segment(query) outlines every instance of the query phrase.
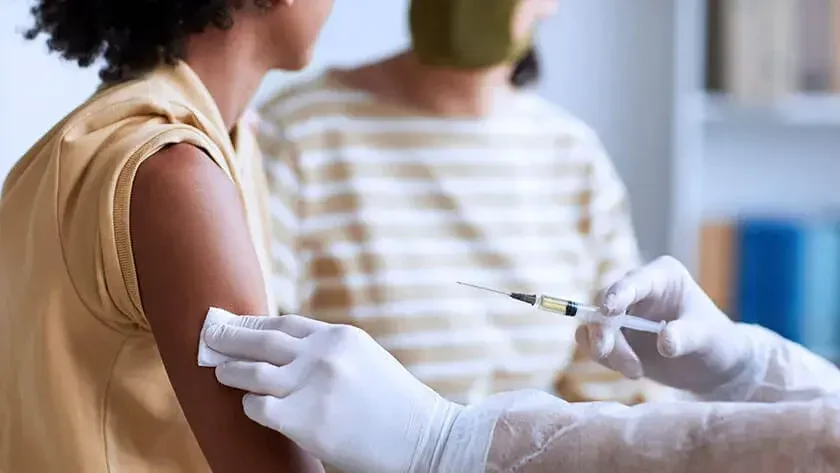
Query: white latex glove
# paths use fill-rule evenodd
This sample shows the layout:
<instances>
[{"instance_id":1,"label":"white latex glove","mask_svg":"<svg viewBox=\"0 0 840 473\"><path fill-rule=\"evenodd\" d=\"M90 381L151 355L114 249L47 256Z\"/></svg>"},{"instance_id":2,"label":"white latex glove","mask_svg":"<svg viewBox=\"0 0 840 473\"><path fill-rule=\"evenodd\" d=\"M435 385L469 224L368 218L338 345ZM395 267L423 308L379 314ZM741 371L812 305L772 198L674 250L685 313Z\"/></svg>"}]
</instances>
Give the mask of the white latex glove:
<instances>
[{"instance_id":1,"label":"white latex glove","mask_svg":"<svg viewBox=\"0 0 840 473\"><path fill-rule=\"evenodd\" d=\"M198 363L204 365L220 363L216 369L217 378L223 384L250 392L243 400L245 412L249 418L267 427L281 432L324 461L348 473L458 471L457 452L447 451L446 442L456 418L464 408L445 400L406 371L401 364L364 332L354 327L328 324L295 315L254 317L248 316L236 317L212 308L203 330ZM240 359L222 363L219 354Z\"/></svg>"},{"instance_id":2,"label":"white latex glove","mask_svg":"<svg viewBox=\"0 0 840 473\"><path fill-rule=\"evenodd\" d=\"M666 385L705 396L749 374L752 346L749 334L720 311L693 279L684 266L672 257L662 257L647 265L631 272L601 293L599 302L607 315L631 314L652 320L668 322L664 330L658 335L626 330L617 331L601 325L586 325L579 327L576 336L577 342L602 364L634 379L644 376Z\"/></svg>"}]
</instances>

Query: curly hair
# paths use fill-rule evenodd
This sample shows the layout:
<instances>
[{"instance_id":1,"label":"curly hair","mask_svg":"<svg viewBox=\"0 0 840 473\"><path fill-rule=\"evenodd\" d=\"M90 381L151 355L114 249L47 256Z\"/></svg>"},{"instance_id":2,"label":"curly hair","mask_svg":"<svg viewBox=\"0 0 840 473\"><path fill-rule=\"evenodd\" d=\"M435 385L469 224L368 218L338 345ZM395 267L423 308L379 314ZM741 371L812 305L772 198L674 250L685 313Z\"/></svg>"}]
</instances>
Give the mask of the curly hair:
<instances>
[{"instance_id":1,"label":"curly hair","mask_svg":"<svg viewBox=\"0 0 840 473\"><path fill-rule=\"evenodd\" d=\"M512 85L518 89L527 88L535 85L539 82L541 75L541 65L535 48L531 47L527 52L516 64L511 74L510 81Z\"/></svg>"},{"instance_id":2,"label":"curly hair","mask_svg":"<svg viewBox=\"0 0 840 473\"><path fill-rule=\"evenodd\" d=\"M202 32L211 27L228 30L233 24L233 12L249 1L265 11L274 6L277 0L37 0L31 11L35 23L23 34L30 41L43 34L48 37L47 44L49 51L57 53L64 59L74 61L81 67L88 67L101 58L105 65L99 72L101 79L109 83L118 82L135 77L161 64L171 64L184 57L186 41L189 36Z\"/></svg>"}]
</instances>

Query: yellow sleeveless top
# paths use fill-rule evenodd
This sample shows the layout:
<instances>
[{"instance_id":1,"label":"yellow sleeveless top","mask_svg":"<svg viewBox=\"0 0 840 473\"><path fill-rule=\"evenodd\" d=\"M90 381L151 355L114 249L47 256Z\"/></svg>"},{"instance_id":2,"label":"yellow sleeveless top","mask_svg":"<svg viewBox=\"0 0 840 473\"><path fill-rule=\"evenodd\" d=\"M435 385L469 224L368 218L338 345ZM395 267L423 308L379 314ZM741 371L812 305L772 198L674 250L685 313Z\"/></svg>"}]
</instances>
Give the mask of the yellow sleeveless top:
<instances>
[{"instance_id":1,"label":"yellow sleeveless top","mask_svg":"<svg viewBox=\"0 0 840 473\"><path fill-rule=\"evenodd\" d=\"M133 178L140 164L169 143L187 142L203 149L239 188L265 279L269 282L265 190L260 159L255 144L242 125L231 139L212 97L192 70L184 64L161 68L140 79L101 90L52 129L16 164L6 181L0 203L0 473L99 472L210 472L177 401L141 306L129 235L129 202ZM270 291L266 290L270 308L274 308Z\"/></svg>"}]
</instances>

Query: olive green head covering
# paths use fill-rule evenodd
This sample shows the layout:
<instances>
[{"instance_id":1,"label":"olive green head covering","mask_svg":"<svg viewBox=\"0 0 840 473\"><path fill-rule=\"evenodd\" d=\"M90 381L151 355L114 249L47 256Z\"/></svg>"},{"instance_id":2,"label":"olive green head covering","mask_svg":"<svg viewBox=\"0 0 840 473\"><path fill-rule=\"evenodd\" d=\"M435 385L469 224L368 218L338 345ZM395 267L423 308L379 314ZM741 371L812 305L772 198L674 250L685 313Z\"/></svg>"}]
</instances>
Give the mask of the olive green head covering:
<instances>
[{"instance_id":1,"label":"olive green head covering","mask_svg":"<svg viewBox=\"0 0 840 473\"><path fill-rule=\"evenodd\" d=\"M412 0L410 11L410 25L414 52L421 62L430 66L452 67L464 69L478 69L517 61L530 48L531 38L517 39L513 37L512 25L516 9L521 0Z\"/></svg>"}]
</instances>

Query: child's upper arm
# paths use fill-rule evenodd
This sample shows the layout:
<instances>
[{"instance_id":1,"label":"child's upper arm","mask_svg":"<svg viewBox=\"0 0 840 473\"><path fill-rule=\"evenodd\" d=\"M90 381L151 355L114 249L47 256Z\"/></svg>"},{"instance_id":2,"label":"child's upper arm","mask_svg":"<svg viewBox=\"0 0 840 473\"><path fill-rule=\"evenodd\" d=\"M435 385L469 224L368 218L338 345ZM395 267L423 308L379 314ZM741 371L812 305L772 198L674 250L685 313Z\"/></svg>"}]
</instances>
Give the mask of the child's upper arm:
<instances>
[{"instance_id":1,"label":"child's upper arm","mask_svg":"<svg viewBox=\"0 0 840 473\"><path fill-rule=\"evenodd\" d=\"M268 312L262 275L246 222L240 195L234 184L216 164L197 148L186 144L178 144L165 149L141 164L134 179L131 195L130 214L131 243L144 315L153 333L170 380L186 417L213 471L217 473L252 472L319 472L323 470L318 462L281 435L252 422L244 415L241 405L242 393L222 386L216 380L213 370L197 367L196 360L199 335L208 307L215 306L243 314L262 314Z\"/></svg>"}]
</instances>

